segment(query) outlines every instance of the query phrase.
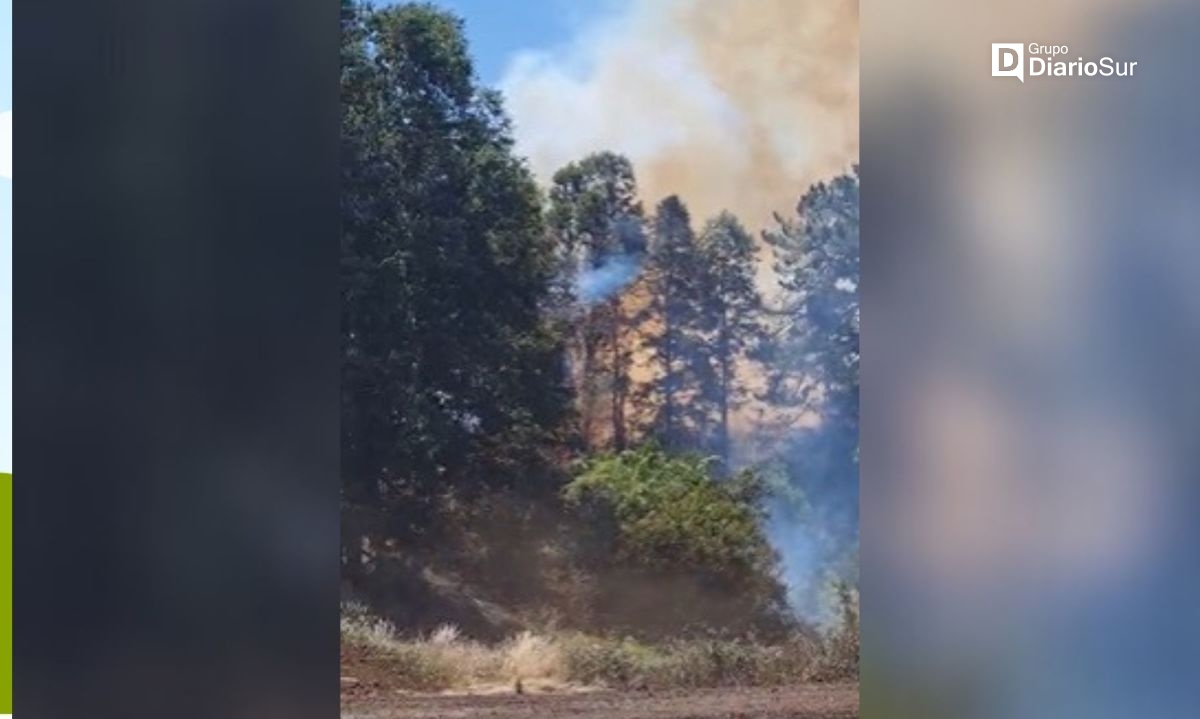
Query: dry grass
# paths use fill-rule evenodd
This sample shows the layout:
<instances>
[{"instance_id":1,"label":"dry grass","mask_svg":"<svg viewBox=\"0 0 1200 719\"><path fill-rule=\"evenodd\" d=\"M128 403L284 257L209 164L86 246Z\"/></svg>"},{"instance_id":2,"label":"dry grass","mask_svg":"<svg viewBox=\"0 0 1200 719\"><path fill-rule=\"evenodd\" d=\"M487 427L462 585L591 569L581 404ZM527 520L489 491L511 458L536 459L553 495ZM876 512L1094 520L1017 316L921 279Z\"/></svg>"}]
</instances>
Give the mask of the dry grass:
<instances>
[{"instance_id":1,"label":"dry grass","mask_svg":"<svg viewBox=\"0 0 1200 719\"><path fill-rule=\"evenodd\" d=\"M538 687L559 690L574 686L671 687L760 686L840 678L857 672L848 662L844 634L821 641L800 637L788 642L773 644L724 640L690 640L651 645L629 639L611 639L579 634L541 634L525 631L500 644L488 645L464 637L457 627L446 625L425 636L402 638L389 623L373 618L359 607L344 607L341 625L342 641L384 671L396 685L417 691L480 690L498 687Z\"/></svg>"},{"instance_id":2,"label":"dry grass","mask_svg":"<svg viewBox=\"0 0 1200 719\"><path fill-rule=\"evenodd\" d=\"M418 690L438 690L506 683L510 685L519 680L538 680L542 682L566 682L561 648L554 640L525 631L498 645L487 645L464 637L454 625L443 625L428 635L408 638L400 636L388 622L372 617L359 606L343 606L341 622L342 644L351 646L380 663L384 663L399 683Z\"/></svg>"},{"instance_id":3,"label":"dry grass","mask_svg":"<svg viewBox=\"0 0 1200 719\"><path fill-rule=\"evenodd\" d=\"M511 679L533 678L551 680L568 681L563 649L557 640L525 631L512 638L498 649L504 657L502 664L504 673Z\"/></svg>"}]
</instances>

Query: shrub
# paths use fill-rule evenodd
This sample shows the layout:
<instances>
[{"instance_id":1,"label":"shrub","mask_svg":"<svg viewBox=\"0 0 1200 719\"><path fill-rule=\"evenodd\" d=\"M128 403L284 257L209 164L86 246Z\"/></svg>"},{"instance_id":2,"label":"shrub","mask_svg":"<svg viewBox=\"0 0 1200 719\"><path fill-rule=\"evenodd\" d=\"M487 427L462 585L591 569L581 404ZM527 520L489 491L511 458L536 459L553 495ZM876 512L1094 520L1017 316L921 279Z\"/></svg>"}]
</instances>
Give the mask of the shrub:
<instances>
[{"instance_id":1,"label":"shrub","mask_svg":"<svg viewBox=\"0 0 1200 719\"><path fill-rule=\"evenodd\" d=\"M563 489L564 502L578 514L577 555L587 568L600 576L599 617L610 628L642 635L704 634L715 630L734 635L754 630L785 630L787 614L783 588L777 578L777 559L763 532L757 478L749 471L731 479L721 479L713 472L711 460L695 455L671 455L651 443L636 450L599 456L583 463L577 476Z\"/></svg>"},{"instance_id":2,"label":"shrub","mask_svg":"<svg viewBox=\"0 0 1200 719\"><path fill-rule=\"evenodd\" d=\"M727 575L756 570L772 562L770 550L760 531L758 510L710 475L709 461L698 456L670 456L651 444L634 451L601 456L584 464L583 470L563 491L569 505L578 507L592 504L594 509L611 512L619 529L614 548L616 559L654 567L691 566Z\"/></svg>"},{"instance_id":3,"label":"shrub","mask_svg":"<svg viewBox=\"0 0 1200 719\"><path fill-rule=\"evenodd\" d=\"M679 641L658 645L645 644L629 638L617 640L575 635L562 641L567 675L571 680L589 684L601 684L615 687L690 688L729 686L774 685L792 683L806 679L817 658L818 647L798 635L788 641L777 644L761 644L749 641L719 639Z\"/></svg>"},{"instance_id":4,"label":"shrub","mask_svg":"<svg viewBox=\"0 0 1200 719\"><path fill-rule=\"evenodd\" d=\"M574 636L563 641L566 674L571 680L587 684L602 684L620 687L652 683L660 671L661 658L651 649L630 639L612 640L594 637Z\"/></svg>"},{"instance_id":5,"label":"shrub","mask_svg":"<svg viewBox=\"0 0 1200 719\"><path fill-rule=\"evenodd\" d=\"M840 613L840 622L824 636L822 656L811 675L816 679L838 679L858 676L860 656L859 641L859 596L856 588L846 581L840 581L832 587L836 594Z\"/></svg>"}]
</instances>

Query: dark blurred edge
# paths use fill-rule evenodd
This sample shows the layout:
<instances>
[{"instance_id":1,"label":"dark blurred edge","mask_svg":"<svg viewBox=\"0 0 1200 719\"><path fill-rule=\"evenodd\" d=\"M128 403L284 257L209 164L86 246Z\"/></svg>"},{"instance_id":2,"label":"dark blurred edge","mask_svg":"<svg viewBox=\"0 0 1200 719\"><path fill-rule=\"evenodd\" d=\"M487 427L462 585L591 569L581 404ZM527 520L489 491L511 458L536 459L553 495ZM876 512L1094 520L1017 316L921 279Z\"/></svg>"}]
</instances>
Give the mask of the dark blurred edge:
<instances>
[{"instance_id":1,"label":"dark blurred edge","mask_svg":"<svg viewBox=\"0 0 1200 719\"><path fill-rule=\"evenodd\" d=\"M861 623L860 704L862 717L961 716L929 698L924 688L896 671L897 656L890 653L889 635L909 612L930 610L906 605L898 612L890 603L899 580L884 551L898 540L888 534L897 491L903 489L894 472L904 427L915 419L903 414L906 390L915 373L936 351L937 324L944 316L942 302L966 295L954 274L956 247L945 239L955 237L942 202L948 191L938 170L946 165L955 127L941 87L930 85L921 75L898 79L885 49L897 44L896 30L885 22L879 5L862 7L860 72L861 238L861 322L860 469ZM928 655L916 653L899 661L920 664ZM906 41L914 47L922 41L914 37ZM950 683L949 692L961 689Z\"/></svg>"},{"instance_id":2,"label":"dark blurred edge","mask_svg":"<svg viewBox=\"0 0 1200 719\"><path fill-rule=\"evenodd\" d=\"M334 717L338 711L338 187L338 3L288 0L84 1L17 3L14 13L15 104L24 116L16 156L23 178L14 198L15 328L15 711L28 717Z\"/></svg>"}]
</instances>

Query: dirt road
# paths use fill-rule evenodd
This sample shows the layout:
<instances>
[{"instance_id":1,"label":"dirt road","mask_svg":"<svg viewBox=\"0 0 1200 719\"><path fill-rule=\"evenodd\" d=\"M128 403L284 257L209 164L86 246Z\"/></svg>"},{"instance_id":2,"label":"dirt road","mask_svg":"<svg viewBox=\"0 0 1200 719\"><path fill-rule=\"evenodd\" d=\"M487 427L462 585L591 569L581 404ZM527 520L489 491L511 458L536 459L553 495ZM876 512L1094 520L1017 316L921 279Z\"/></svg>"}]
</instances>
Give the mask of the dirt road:
<instances>
[{"instance_id":1,"label":"dirt road","mask_svg":"<svg viewBox=\"0 0 1200 719\"><path fill-rule=\"evenodd\" d=\"M856 719L859 715L858 687L855 683L767 688L723 689L691 691L607 691L567 694L467 696L432 696L400 695L388 698L378 696L343 704L342 719L708 719Z\"/></svg>"}]
</instances>

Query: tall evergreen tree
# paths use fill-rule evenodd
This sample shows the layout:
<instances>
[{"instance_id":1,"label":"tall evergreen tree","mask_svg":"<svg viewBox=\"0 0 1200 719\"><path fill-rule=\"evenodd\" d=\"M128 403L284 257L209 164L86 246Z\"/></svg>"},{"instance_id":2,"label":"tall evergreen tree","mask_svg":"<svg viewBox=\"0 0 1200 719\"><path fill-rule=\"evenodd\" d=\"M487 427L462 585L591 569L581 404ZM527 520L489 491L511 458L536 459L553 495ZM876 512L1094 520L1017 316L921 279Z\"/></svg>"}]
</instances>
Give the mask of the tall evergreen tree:
<instances>
[{"instance_id":1,"label":"tall evergreen tree","mask_svg":"<svg viewBox=\"0 0 1200 719\"><path fill-rule=\"evenodd\" d=\"M786 320L776 343L774 396L783 402L806 405L808 409L820 410L823 416L844 418L857 426L859 351L859 179L857 166L852 173L812 186L797 205L797 220L780 220L778 228L763 237L773 247Z\"/></svg>"},{"instance_id":2,"label":"tall evergreen tree","mask_svg":"<svg viewBox=\"0 0 1200 719\"><path fill-rule=\"evenodd\" d=\"M700 240L708 282L707 290L704 294L702 309L712 333L711 354L713 367L706 393L716 405L716 428L713 443L716 451L727 463L730 457L730 413L745 401L748 392L738 373L739 364L759 345L762 337L761 300L755 281L755 245L752 237L731 213L723 212L704 226Z\"/></svg>"},{"instance_id":3,"label":"tall evergreen tree","mask_svg":"<svg viewBox=\"0 0 1200 719\"><path fill-rule=\"evenodd\" d=\"M764 235L775 251L784 320L771 347L770 396L780 405L795 407L819 416L819 425L793 432L781 455L789 477L804 496L810 518L815 514L825 535L815 561L836 565L856 544L858 521L859 355L859 179L857 166L852 173L812 186L799 202L796 219L781 221L778 228Z\"/></svg>"},{"instance_id":4,"label":"tall evergreen tree","mask_svg":"<svg viewBox=\"0 0 1200 719\"><path fill-rule=\"evenodd\" d=\"M387 518L389 534L416 540L433 528L440 501L452 489L458 496L498 485L533 491L543 449L554 439L568 405L561 379L561 345L540 314L554 271L553 247L544 230L539 193L528 170L513 154L510 127L497 95L476 86L460 20L426 5L405 5L376 9L343 4L342 64L342 468L344 501ZM346 547L356 546L362 538L348 525Z\"/></svg>"},{"instance_id":5,"label":"tall evergreen tree","mask_svg":"<svg viewBox=\"0 0 1200 719\"><path fill-rule=\"evenodd\" d=\"M705 265L690 222L690 214L682 201L675 195L663 199L656 208L651 245L646 271L650 300L643 323L649 325L646 344L658 369L658 377L646 387L645 395L658 403L652 430L666 446L678 448L696 444L701 441L707 425L708 413L699 390L699 372L707 363L707 349L704 342L701 310L706 288Z\"/></svg>"},{"instance_id":6,"label":"tall evergreen tree","mask_svg":"<svg viewBox=\"0 0 1200 719\"><path fill-rule=\"evenodd\" d=\"M643 209L637 197L637 186L631 162L622 156L607 152L594 154L557 171L550 192L549 224L557 240L561 271L570 279L569 290L579 305L574 355L585 442L592 442L597 433L599 395L608 392L612 446L622 450L627 444L626 411L630 387L629 316L623 302L623 290L635 278L645 249Z\"/></svg>"}]
</instances>

